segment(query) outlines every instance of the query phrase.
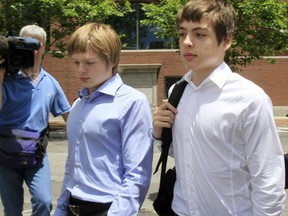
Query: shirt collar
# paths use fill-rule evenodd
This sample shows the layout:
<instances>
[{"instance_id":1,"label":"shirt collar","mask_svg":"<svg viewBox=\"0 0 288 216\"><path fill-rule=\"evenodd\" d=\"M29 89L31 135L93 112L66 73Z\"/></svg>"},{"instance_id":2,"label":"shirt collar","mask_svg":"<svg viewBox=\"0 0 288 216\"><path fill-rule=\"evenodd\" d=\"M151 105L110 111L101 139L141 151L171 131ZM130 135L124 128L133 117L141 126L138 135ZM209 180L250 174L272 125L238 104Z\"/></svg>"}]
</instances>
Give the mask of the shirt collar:
<instances>
[{"instance_id":1,"label":"shirt collar","mask_svg":"<svg viewBox=\"0 0 288 216\"><path fill-rule=\"evenodd\" d=\"M19 71L12 75L16 78L29 78L30 79L30 77L28 77L25 73L20 70L17 70ZM43 76L47 76L44 74L44 71L42 67L40 67L40 71L38 76L38 80L40 77L40 80Z\"/></svg>"},{"instance_id":2,"label":"shirt collar","mask_svg":"<svg viewBox=\"0 0 288 216\"><path fill-rule=\"evenodd\" d=\"M228 65L224 62L216 68L198 87L197 88L200 88L207 85L212 82L218 86L221 89L224 85L228 77L232 72ZM195 86L192 82L191 79L193 71L191 70L185 74L182 79L185 79L188 83L196 88Z\"/></svg>"},{"instance_id":3,"label":"shirt collar","mask_svg":"<svg viewBox=\"0 0 288 216\"><path fill-rule=\"evenodd\" d=\"M123 82L119 74L117 73L109 79L100 86L97 90L92 93L90 97L89 96L89 89L87 88L81 88L79 92L79 97L82 98L84 98L83 97L87 99L92 100L97 97L101 94L107 94L105 95L115 96L117 91L119 88L123 83Z\"/></svg>"}]
</instances>

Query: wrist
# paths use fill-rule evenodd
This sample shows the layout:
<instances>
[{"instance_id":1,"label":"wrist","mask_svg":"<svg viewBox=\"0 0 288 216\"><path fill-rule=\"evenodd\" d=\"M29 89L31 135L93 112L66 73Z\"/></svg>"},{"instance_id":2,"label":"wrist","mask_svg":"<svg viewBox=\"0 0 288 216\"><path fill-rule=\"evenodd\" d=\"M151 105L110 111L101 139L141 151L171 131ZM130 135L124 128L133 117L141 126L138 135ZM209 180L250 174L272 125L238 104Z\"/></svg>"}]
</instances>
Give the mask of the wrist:
<instances>
[{"instance_id":1,"label":"wrist","mask_svg":"<svg viewBox=\"0 0 288 216\"><path fill-rule=\"evenodd\" d=\"M152 134L152 139L155 141L162 141L161 137L155 137L153 133Z\"/></svg>"},{"instance_id":2,"label":"wrist","mask_svg":"<svg viewBox=\"0 0 288 216\"><path fill-rule=\"evenodd\" d=\"M153 128L150 128L149 130L149 134L151 138L155 141L162 141L161 137L155 136L154 133Z\"/></svg>"}]
</instances>

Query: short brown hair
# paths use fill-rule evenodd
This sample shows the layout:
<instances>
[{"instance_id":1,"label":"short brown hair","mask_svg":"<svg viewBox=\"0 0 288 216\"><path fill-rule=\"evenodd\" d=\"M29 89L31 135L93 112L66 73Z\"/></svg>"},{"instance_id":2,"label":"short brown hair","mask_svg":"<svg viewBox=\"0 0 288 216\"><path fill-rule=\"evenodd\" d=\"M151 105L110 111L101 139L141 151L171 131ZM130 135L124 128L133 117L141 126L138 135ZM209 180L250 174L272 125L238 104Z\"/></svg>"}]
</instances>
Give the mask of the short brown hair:
<instances>
[{"instance_id":1,"label":"short brown hair","mask_svg":"<svg viewBox=\"0 0 288 216\"><path fill-rule=\"evenodd\" d=\"M235 29L235 23L236 17L235 12L233 8L229 3L224 0L189 0L184 6L178 13L176 19L176 25L178 30L181 23L186 20L187 21L200 22L204 17L209 19L214 30L215 31L218 43L219 44L229 35L233 36Z\"/></svg>"},{"instance_id":2,"label":"short brown hair","mask_svg":"<svg viewBox=\"0 0 288 216\"><path fill-rule=\"evenodd\" d=\"M107 65L112 64L113 66L112 73L115 74L117 70L119 64L122 44L119 37L115 30L109 25L100 23L89 23L79 28L73 33L68 42L68 54L71 55L74 53L84 53L90 50L98 54L101 58Z\"/></svg>"}]
</instances>

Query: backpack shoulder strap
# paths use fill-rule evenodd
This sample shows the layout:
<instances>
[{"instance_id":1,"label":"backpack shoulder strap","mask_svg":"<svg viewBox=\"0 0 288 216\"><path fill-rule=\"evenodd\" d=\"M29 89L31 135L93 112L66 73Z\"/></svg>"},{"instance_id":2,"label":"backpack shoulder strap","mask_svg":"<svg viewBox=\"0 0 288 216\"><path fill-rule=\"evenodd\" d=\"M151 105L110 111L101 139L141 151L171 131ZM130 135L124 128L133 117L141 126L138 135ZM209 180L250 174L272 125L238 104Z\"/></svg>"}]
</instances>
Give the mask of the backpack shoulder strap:
<instances>
[{"instance_id":1,"label":"backpack shoulder strap","mask_svg":"<svg viewBox=\"0 0 288 216\"><path fill-rule=\"evenodd\" d=\"M166 170L166 169L168 154L171 142L172 142L172 132L171 128L163 128L161 136L162 142L162 146L161 144L162 151L159 159L155 169L154 174L158 171L160 165L162 162L161 172L161 176L165 174ZM177 108L179 102L186 86L187 84L187 82L183 79L178 82L175 85L172 91L168 100L168 102L176 108Z\"/></svg>"}]
</instances>

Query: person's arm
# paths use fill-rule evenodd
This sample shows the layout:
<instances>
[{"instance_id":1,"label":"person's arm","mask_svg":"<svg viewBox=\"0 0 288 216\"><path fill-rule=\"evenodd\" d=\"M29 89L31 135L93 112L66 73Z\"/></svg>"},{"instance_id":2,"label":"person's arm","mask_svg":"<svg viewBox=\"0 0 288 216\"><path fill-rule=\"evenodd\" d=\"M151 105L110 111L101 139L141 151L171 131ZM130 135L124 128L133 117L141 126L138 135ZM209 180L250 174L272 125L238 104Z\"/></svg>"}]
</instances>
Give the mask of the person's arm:
<instances>
[{"instance_id":1,"label":"person's arm","mask_svg":"<svg viewBox=\"0 0 288 216\"><path fill-rule=\"evenodd\" d=\"M70 176L70 172L73 173L73 170L71 170L71 164L73 164L73 162L71 162L71 158L70 159L69 156L70 155L69 152L66 160L64 176L63 178L62 185L61 193L57 201L57 205L55 211L54 216L66 216L67 214L67 208L69 204L70 193L67 189L67 186L69 181L72 177ZM67 122L67 117L68 119L69 112L66 112L61 115L65 122ZM68 152L69 150L69 144L68 146ZM71 157L72 157L73 154L71 154Z\"/></svg>"},{"instance_id":2,"label":"person's arm","mask_svg":"<svg viewBox=\"0 0 288 216\"><path fill-rule=\"evenodd\" d=\"M273 107L270 100L267 95L263 93L259 93L256 98L253 99L242 118L243 126L243 136L246 142L245 146L246 152L246 158L251 178L251 184L252 188L251 199L253 205L254 216L269 215L282 215L285 204L285 192L284 188L285 184L285 172L283 152L282 147L274 120L273 111Z\"/></svg>"},{"instance_id":3,"label":"person's arm","mask_svg":"<svg viewBox=\"0 0 288 216\"><path fill-rule=\"evenodd\" d=\"M68 116L69 116L69 112L67 112L61 115L65 122L67 122Z\"/></svg>"},{"instance_id":4,"label":"person's arm","mask_svg":"<svg viewBox=\"0 0 288 216\"><path fill-rule=\"evenodd\" d=\"M69 102L67 99L63 90L58 82L55 79L54 84L56 88L56 96L50 111L53 115L55 117L61 115L66 124L70 110L71 107Z\"/></svg>"},{"instance_id":5,"label":"person's arm","mask_svg":"<svg viewBox=\"0 0 288 216\"><path fill-rule=\"evenodd\" d=\"M61 192L60 196L57 201L57 204L56 209L54 215L55 216L66 216L67 214L67 208L69 204L70 193L67 189L67 185L69 181L70 177L69 174L69 158L67 158L65 167L65 171L63 180Z\"/></svg>"},{"instance_id":6,"label":"person's arm","mask_svg":"<svg viewBox=\"0 0 288 216\"><path fill-rule=\"evenodd\" d=\"M129 113L123 120L122 125L122 154L125 171L123 175L124 178L121 187L108 212L108 216L118 216L137 215L143 203L149 188L151 179L152 171L153 147L152 140L149 134L149 130L152 126L151 110L148 101L143 99L135 101L129 109Z\"/></svg>"}]
</instances>

